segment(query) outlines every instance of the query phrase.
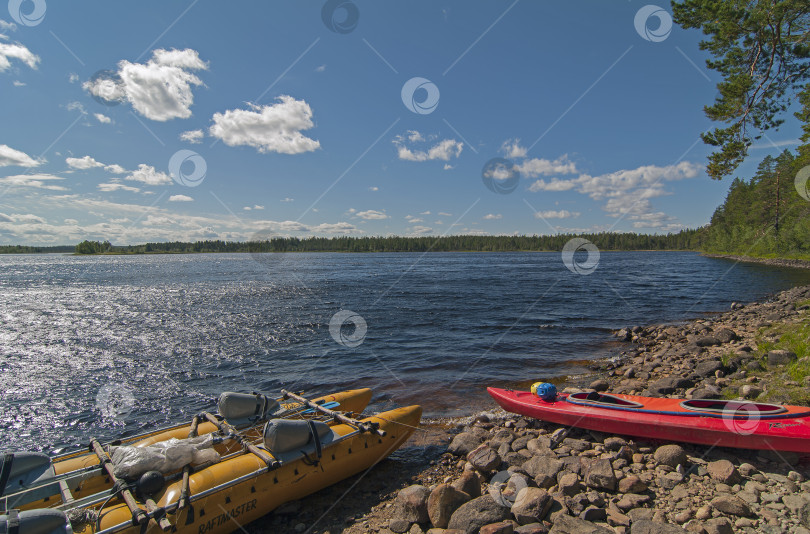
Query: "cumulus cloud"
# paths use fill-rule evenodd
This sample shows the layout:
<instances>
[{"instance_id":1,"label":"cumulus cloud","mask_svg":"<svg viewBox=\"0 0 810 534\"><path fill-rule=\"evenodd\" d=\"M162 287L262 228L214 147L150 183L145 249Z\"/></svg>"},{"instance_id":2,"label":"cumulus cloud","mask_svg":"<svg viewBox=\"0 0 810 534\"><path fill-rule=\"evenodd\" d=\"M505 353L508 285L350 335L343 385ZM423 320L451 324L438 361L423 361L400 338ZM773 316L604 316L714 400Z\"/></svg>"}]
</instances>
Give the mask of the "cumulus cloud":
<instances>
[{"instance_id":1,"label":"cumulus cloud","mask_svg":"<svg viewBox=\"0 0 810 534\"><path fill-rule=\"evenodd\" d=\"M25 153L21 151L12 148L4 144L0 144L0 167L11 166L20 166L29 168L38 166L42 163L35 160Z\"/></svg>"},{"instance_id":2,"label":"cumulus cloud","mask_svg":"<svg viewBox=\"0 0 810 534\"><path fill-rule=\"evenodd\" d=\"M212 118L214 124L209 129L209 135L221 140L228 146L250 146L262 153L274 152L286 154L298 154L313 151L321 147L319 141L307 137L300 132L314 127L312 110L307 102L285 95L277 98L277 103L271 105L259 106L251 104L249 109L235 109L220 113L215 113Z\"/></svg>"},{"instance_id":3,"label":"cumulus cloud","mask_svg":"<svg viewBox=\"0 0 810 534\"><path fill-rule=\"evenodd\" d=\"M180 139L193 144L197 144L201 143L204 137L204 132L200 129L182 132L180 135Z\"/></svg>"},{"instance_id":4,"label":"cumulus cloud","mask_svg":"<svg viewBox=\"0 0 810 534\"><path fill-rule=\"evenodd\" d=\"M500 214L491 214L491 213L486 215L482 218L485 220L497 220L502 219L502 215Z\"/></svg>"},{"instance_id":5,"label":"cumulus cloud","mask_svg":"<svg viewBox=\"0 0 810 534\"><path fill-rule=\"evenodd\" d=\"M554 178L548 182L542 179L537 180L530 185L529 191L533 192L544 191L558 192L570 190L577 186L577 183L573 180L561 180L557 178Z\"/></svg>"},{"instance_id":6,"label":"cumulus cloud","mask_svg":"<svg viewBox=\"0 0 810 534\"><path fill-rule=\"evenodd\" d=\"M104 164L99 162L90 156L87 155L81 158L76 158L70 157L66 158L66 162L68 166L75 169L84 170L100 167L104 167Z\"/></svg>"},{"instance_id":7,"label":"cumulus cloud","mask_svg":"<svg viewBox=\"0 0 810 534\"><path fill-rule=\"evenodd\" d=\"M420 225L416 225L408 229L409 235L414 236L424 235L433 232L433 229L430 227Z\"/></svg>"},{"instance_id":8,"label":"cumulus cloud","mask_svg":"<svg viewBox=\"0 0 810 534\"><path fill-rule=\"evenodd\" d=\"M251 206L247 206L243 207L243 210L247 211L256 210L263 210L264 208L264 206L259 205L258 205Z\"/></svg>"},{"instance_id":9,"label":"cumulus cloud","mask_svg":"<svg viewBox=\"0 0 810 534\"><path fill-rule=\"evenodd\" d=\"M129 186L115 182L111 183L101 183L97 185L98 189L104 192L111 192L119 190L134 192L139 193L140 189L136 187Z\"/></svg>"},{"instance_id":10,"label":"cumulus cloud","mask_svg":"<svg viewBox=\"0 0 810 534\"><path fill-rule=\"evenodd\" d=\"M559 158L552 160L541 158L532 158L515 165L515 169L525 176L530 178L534 178L542 175L547 176L565 174L575 174L577 171L575 163L569 160L567 155L564 155Z\"/></svg>"},{"instance_id":11,"label":"cumulus cloud","mask_svg":"<svg viewBox=\"0 0 810 534\"><path fill-rule=\"evenodd\" d=\"M185 195L180 194L178 195L174 195L170 196L168 200L171 202L190 202L194 200L192 197Z\"/></svg>"},{"instance_id":12,"label":"cumulus cloud","mask_svg":"<svg viewBox=\"0 0 810 534\"><path fill-rule=\"evenodd\" d=\"M409 223L414 223L423 222L422 218L411 215L406 215L405 218Z\"/></svg>"},{"instance_id":13,"label":"cumulus cloud","mask_svg":"<svg viewBox=\"0 0 810 534\"><path fill-rule=\"evenodd\" d=\"M111 164L109 165L105 165L105 170L111 173L116 174L124 174L128 171L121 166L117 164Z\"/></svg>"},{"instance_id":14,"label":"cumulus cloud","mask_svg":"<svg viewBox=\"0 0 810 534\"><path fill-rule=\"evenodd\" d=\"M535 212L535 218L550 219L555 219L574 218L579 217L580 213L578 212L571 212L567 210L548 210L548 211Z\"/></svg>"},{"instance_id":15,"label":"cumulus cloud","mask_svg":"<svg viewBox=\"0 0 810 534\"><path fill-rule=\"evenodd\" d=\"M505 157L512 159L525 158L527 154L527 148L520 146L520 139L511 139L504 142L501 147L501 150Z\"/></svg>"},{"instance_id":16,"label":"cumulus cloud","mask_svg":"<svg viewBox=\"0 0 810 534\"><path fill-rule=\"evenodd\" d=\"M549 183L539 179L530 186L530 191L559 191L574 190L595 200L606 202L601 208L611 217L626 216L636 228L651 228L664 231L670 231L682 228L675 218L654 209L650 199L671 194L665 187L666 182L678 181L696 177L703 167L691 162L682 162L675 165L663 166L647 165L632 169L625 169L596 176L582 174L577 178L566 180L552 179Z\"/></svg>"},{"instance_id":17,"label":"cumulus cloud","mask_svg":"<svg viewBox=\"0 0 810 534\"><path fill-rule=\"evenodd\" d=\"M11 83L16 87L23 87L27 84L18 80L15 80Z\"/></svg>"},{"instance_id":18,"label":"cumulus cloud","mask_svg":"<svg viewBox=\"0 0 810 534\"><path fill-rule=\"evenodd\" d=\"M93 115L100 123L104 124L108 124L112 122L111 118L101 113L94 113Z\"/></svg>"},{"instance_id":19,"label":"cumulus cloud","mask_svg":"<svg viewBox=\"0 0 810 534\"><path fill-rule=\"evenodd\" d=\"M17 27L16 24L0 19L0 30L7 31L16 31Z\"/></svg>"},{"instance_id":20,"label":"cumulus cloud","mask_svg":"<svg viewBox=\"0 0 810 534\"><path fill-rule=\"evenodd\" d=\"M49 174L32 174L30 175L14 175L0 178L0 186L19 187L24 187L51 190L58 190L65 191L65 187L51 183L51 182L64 180L64 178Z\"/></svg>"},{"instance_id":21,"label":"cumulus cloud","mask_svg":"<svg viewBox=\"0 0 810 534\"><path fill-rule=\"evenodd\" d=\"M192 114L190 108L193 104L193 96L192 87L204 84L193 72L208 69L207 63L201 60L197 51L192 49L176 50L156 49L147 63L142 64L121 60L118 64L118 70L111 76L102 76L84 83L82 87L95 97L111 102L129 102L138 113L149 119L162 122L178 118L189 118Z\"/></svg>"},{"instance_id":22,"label":"cumulus cloud","mask_svg":"<svg viewBox=\"0 0 810 534\"><path fill-rule=\"evenodd\" d=\"M390 217L382 211L374 210L368 210L366 211L357 212L356 215L358 217L365 220L378 220L387 219Z\"/></svg>"},{"instance_id":23,"label":"cumulus cloud","mask_svg":"<svg viewBox=\"0 0 810 534\"><path fill-rule=\"evenodd\" d=\"M0 72L3 72L11 68L11 60L17 60L23 63L32 69L37 69L37 65L41 61L40 57L33 53L24 45L17 43L12 43L0 42Z\"/></svg>"},{"instance_id":24,"label":"cumulus cloud","mask_svg":"<svg viewBox=\"0 0 810 534\"><path fill-rule=\"evenodd\" d=\"M420 162L434 160L449 161L460 156L464 144L454 139L445 139L438 142L425 150L414 149L408 146L424 142L425 138L418 131L410 130L403 134L395 136L392 142L397 149L398 158L402 160Z\"/></svg>"},{"instance_id":25,"label":"cumulus cloud","mask_svg":"<svg viewBox=\"0 0 810 534\"><path fill-rule=\"evenodd\" d=\"M172 181L171 177L163 172L157 171L154 167L144 164L139 164L138 170L131 172L133 173L125 178L129 180L141 182L147 185L162 185L171 183Z\"/></svg>"}]
</instances>

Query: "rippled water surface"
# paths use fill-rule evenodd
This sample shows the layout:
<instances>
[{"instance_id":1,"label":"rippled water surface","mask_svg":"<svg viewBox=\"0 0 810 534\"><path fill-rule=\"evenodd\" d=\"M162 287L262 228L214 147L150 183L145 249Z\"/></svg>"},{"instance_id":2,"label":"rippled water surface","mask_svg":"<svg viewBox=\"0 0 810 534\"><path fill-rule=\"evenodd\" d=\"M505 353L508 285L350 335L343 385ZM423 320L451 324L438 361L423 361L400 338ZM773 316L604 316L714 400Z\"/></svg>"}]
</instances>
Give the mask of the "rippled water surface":
<instances>
[{"instance_id":1,"label":"rippled water surface","mask_svg":"<svg viewBox=\"0 0 810 534\"><path fill-rule=\"evenodd\" d=\"M316 393L366 386L375 388L375 408L412 403L424 404L428 415L461 415L487 402L484 386L510 384L572 372L572 361L604 356L611 329L628 325L682 320L709 311L725 310L732 301L749 301L790 286L810 283L810 272L742 264L685 253L603 253L597 269L589 276L577 275L565 268L558 253L304 254L169 255L82 257L58 255L0 255L0 449L58 450L86 443L89 437L110 438L189 419L196 412L213 407L213 401L222 390L277 392L282 387ZM330 334L329 321L340 309L353 310L367 322L367 332L360 346L339 345ZM342 332L349 341L357 336L348 323Z\"/></svg>"}]
</instances>

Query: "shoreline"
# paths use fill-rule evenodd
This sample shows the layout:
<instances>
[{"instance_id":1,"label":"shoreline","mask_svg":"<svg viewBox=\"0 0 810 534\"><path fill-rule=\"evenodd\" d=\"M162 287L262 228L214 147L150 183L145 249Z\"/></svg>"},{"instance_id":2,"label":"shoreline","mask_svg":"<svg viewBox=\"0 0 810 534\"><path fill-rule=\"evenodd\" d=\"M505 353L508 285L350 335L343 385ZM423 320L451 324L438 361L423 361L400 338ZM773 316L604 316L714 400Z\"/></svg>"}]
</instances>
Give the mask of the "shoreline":
<instances>
[{"instance_id":1,"label":"shoreline","mask_svg":"<svg viewBox=\"0 0 810 534\"><path fill-rule=\"evenodd\" d=\"M672 444L574 429L555 447L551 439L564 430L559 426L505 412L492 403L492 409L465 417L428 421L401 450L364 476L356 476L299 501L285 505L247 528L252 533L307 531L320 534L401 533L457 534L461 531L437 529L428 516L413 511L428 507L428 495L466 490L451 515L482 517L500 527L486 527L486 532L533 534L552 532L635 533L810 532L810 473L796 454L773 451L754 451L685 444ZM566 392L595 390L648 396L740 398L795 405L796 394L810 406L810 375L800 382L785 376L794 364L777 365L780 339L780 329L810 324L810 286L798 286L749 304L733 303L730 310L677 323L627 327L615 332L619 344L616 355L591 361L585 374L565 377L557 388ZM492 483L496 472L508 470L506 477L532 487L536 516L514 514L494 501L492 495L509 495L510 489ZM317 524L311 525L310 509L327 511ZM604 481L590 473L608 470ZM540 473L550 465L554 474Z\"/></svg>"},{"instance_id":2,"label":"shoreline","mask_svg":"<svg viewBox=\"0 0 810 534\"><path fill-rule=\"evenodd\" d=\"M793 259L785 258L760 258L756 257L727 254L719 254L701 253L704 257L730 260L735 262L752 263L782 267L802 269L810 269L810 260Z\"/></svg>"}]
</instances>

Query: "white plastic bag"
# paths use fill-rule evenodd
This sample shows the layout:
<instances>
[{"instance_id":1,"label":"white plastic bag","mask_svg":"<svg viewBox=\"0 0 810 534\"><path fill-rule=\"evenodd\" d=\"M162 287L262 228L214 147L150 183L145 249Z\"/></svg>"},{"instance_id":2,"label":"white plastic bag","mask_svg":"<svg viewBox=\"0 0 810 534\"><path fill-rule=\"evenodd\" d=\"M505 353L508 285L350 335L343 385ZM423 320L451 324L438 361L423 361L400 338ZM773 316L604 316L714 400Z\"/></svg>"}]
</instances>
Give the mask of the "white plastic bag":
<instances>
[{"instance_id":1,"label":"white plastic bag","mask_svg":"<svg viewBox=\"0 0 810 534\"><path fill-rule=\"evenodd\" d=\"M121 446L115 448L111 456L115 476L121 478L134 479L146 472L154 470L166 474L179 469L188 464L197 465L208 462L215 463L220 462L220 456L213 447L213 438L211 434L199 437L180 440L174 438L145 447Z\"/></svg>"}]
</instances>

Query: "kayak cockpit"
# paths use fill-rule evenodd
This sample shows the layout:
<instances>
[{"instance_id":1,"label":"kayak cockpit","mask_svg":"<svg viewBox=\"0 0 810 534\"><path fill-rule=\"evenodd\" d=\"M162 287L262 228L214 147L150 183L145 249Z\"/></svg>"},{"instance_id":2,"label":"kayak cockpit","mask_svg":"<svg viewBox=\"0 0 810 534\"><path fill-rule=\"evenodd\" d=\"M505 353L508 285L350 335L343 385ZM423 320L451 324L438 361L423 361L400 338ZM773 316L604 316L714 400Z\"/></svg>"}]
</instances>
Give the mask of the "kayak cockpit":
<instances>
[{"instance_id":1,"label":"kayak cockpit","mask_svg":"<svg viewBox=\"0 0 810 534\"><path fill-rule=\"evenodd\" d=\"M590 405L618 408L643 408L643 404L612 395L595 392L582 392L570 394L566 397L567 401L575 404Z\"/></svg>"},{"instance_id":2,"label":"kayak cockpit","mask_svg":"<svg viewBox=\"0 0 810 534\"><path fill-rule=\"evenodd\" d=\"M690 411L722 414L731 417L757 417L775 415L787 412L787 409L783 406L763 403L733 400L707 399L693 399L681 401L680 406L683 408Z\"/></svg>"}]
</instances>

